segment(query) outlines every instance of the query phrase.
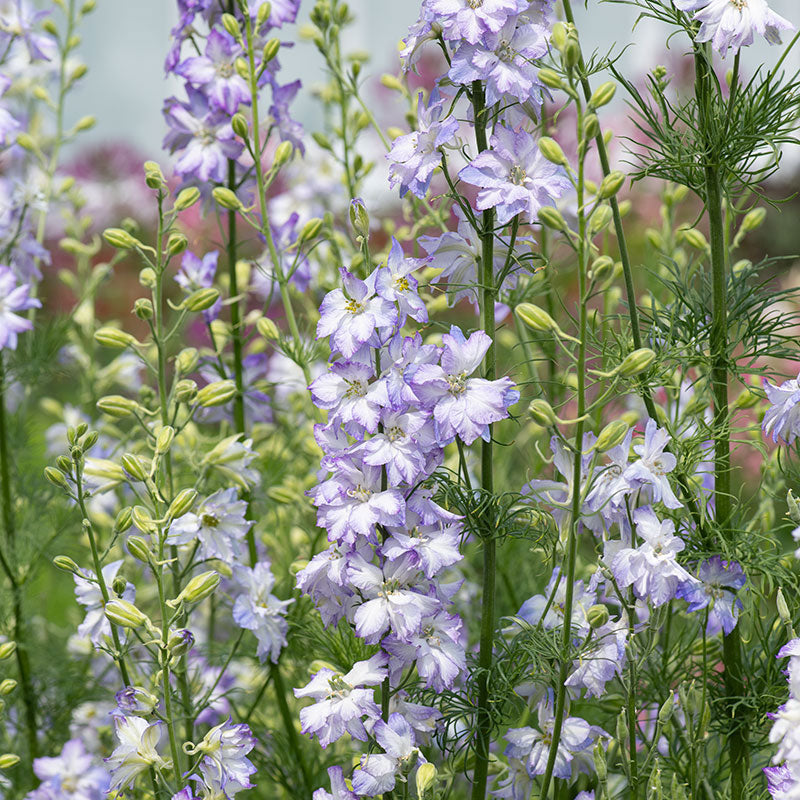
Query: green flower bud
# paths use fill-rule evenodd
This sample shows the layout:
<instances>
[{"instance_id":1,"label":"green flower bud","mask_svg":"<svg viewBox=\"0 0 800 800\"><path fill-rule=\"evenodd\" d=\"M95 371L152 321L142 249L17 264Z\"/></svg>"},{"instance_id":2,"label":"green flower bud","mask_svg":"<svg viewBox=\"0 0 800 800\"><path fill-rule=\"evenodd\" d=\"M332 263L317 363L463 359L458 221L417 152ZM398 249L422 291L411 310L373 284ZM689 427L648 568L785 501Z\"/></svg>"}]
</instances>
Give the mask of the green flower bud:
<instances>
[{"instance_id":1,"label":"green flower bud","mask_svg":"<svg viewBox=\"0 0 800 800\"><path fill-rule=\"evenodd\" d=\"M322 219L318 218L311 218L304 226L301 230L298 238L300 242L305 242L316 238L319 234L324 224Z\"/></svg>"},{"instance_id":2,"label":"green flower bud","mask_svg":"<svg viewBox=\"0 0 800 800\"><path fill-rule=\"evenodd\" d=\"M236 394L236 383L232 380L221 380L209 384L201 389L197 393L196 400L199 405L203 407L211 407L223 405L231 400Z\"/></svg>"},{"instance_id":3,"label":"green flower bud","mask_svg":"<svg viewBox=\"0 0 800 800\"><path fill-rule=\"evenodd\" d=\"M673 773L670 794L670 800L687 800L686 792L683 784L678 782L677 774Z\"/></svg>"},{"instance_id":4,"label":"green flower bud","mask_svg":"<svg viewBox=\"0 0 800 800\"><path fill-rule=\"evenodd\" d=\"M243 205L234 192L226 187L215 187L212 192L213 199L221 206L227 209L237 211L243 208Z\"/></svg>"},{"instance_id":5,"label":"green flower bud","mask_svg":"<svg viewBox=\"0 0 800 800\"><path fill-rule=\"evenodd\" d=\"M115 349L123 350L131 346L139 344L135 337L128 333L119 329L111 327L102 327L95 332L94 339L100 344Z\"/></svg>"},{"instance_id":6,"label":"green flower bud","mask_svg":"<svg viewBox=\"0 0 800 800\"><path fill-rule=\"evenodd\" d=\"M566 45L567 37L567 29L565 24L561 22L558 22L553 25L551 33L551 42L557 51L561 52Z\"/></svg>"},{"instance_id":7,"label":"green flower bud","mask_svg":"<svg viewBox=\"0 0 800 800\"><path fill-rule=\"evenodd\" d=\"M165 180L160 167L156 162L150 161L146 161L144 164L145 180L146 185L152 189L159 189L165 185Z\"/></svg>"},{"instance_id":8,"label":"green flower bud","mask_svg":"<svg viewBox=\"0 0 800 800\"><path fill-rule=\"evenodd\" d=\"M655 352L648 348L641 348L634 351L627 356L617 370L618 374L623 377L631 377L641 373L645 370L652 364L656 357Z\"/></svg>"},{"instance_id":9,"label":"green flower bud","mask_svg":"<svg viewBox=\"0 0 800 800\"><path fill-rule=\"evenodd\" d=\"M197 491L191 488L187 488L178 493L170 505L167 514L173 519L180 517L190 511L198 495Z\"/></svg>"},{"instance_id":10,"label":"green flower bud","mask_svg":"<svg viewBox=\"0 0 800 800\"><path fill-rule=\"evenodd\" d=\"M434 764L427 762L420 765L416 775L416 785L417 797L421 800L425 797L427 792L433 788L437 778L437 769Z\"/></svg>"},{"instance_id":11,"label":"green flower bud","mask_svg":"<svg viewBox=\"0 0 800 800\"><path fill-rule=\"evenodd\" d=\"M605 452L617 446L623 442L630 429L629 425L621 420L614 420L603 428L596 441L594 447L599 452Z\"/></svg>"},{"instance_id":12,"label":"green flower bud","mask_svg":"<svg viewBox=\"0 0 800 800\"><path fill-rule=\"evenodd\" d=\"M107 243L116 248L125 250L133 248L141 244L136 238L122 228L108 228L102 234Z\"/></svg>"},{"instance_id":13,"label":"green flower bud","mask_svg":"<svg viewBox=\"0 0 800 800\"><path fill-rule=\"evenodd\" d=\"M600 604L595 604L588 609L586 617L591 628L596 629L607 623L610 615L607 606Z\"/></svg>"},{"instance_id":14,"label":"green flower bud","mask_svg":"<svg viewBox=\"0 0 800 800\"><path fill-rule=\"evenodd\" d=\"M139 284L146 288L153 289L157 284L157 277L155 271L150 267L144 267L139 274Z\"/></svg>"},{"instance_id":15,"label":"green flower bud","mask_svg":"<svg viewBox=\"0 0 800 800\"><path fill-rule=\"evenodd\" d=\"M136 536L130 536L127 541L127 546L130 553L138 560L144 563L148 563L150 559L150 552L146 542L142 537Z\"/></svg>"},{"instance_id":16,"label":"green flower bud","mask_svg":"<svg viewBox=\"0 0 800 800\"><path fill-rule=\"evenodd\" d=\"M147 616L131 603L120 598L109 601L105 606L104 611L105 615L112 624L127 628L137 628L149 622Z\"/></svg>"},{"instance_id":17,"label":"green flower bud","mask_svg":"<svg viewBox=\"0 0 800 800\"><path fill-rule=\"evenodd\" d=\"M124 592L127 585L126 579L121 575L117 575L113 580L111 586L113 593L117 595L122 595Z\"/></svg>"},{"instance_id":18,"label":"green flower bud","mask_svg":"<svg viewBox=\"0 0 800 800\"><path fill-rule=\"evenodd\" d=\"M556 71L549 68L541 68L538 73L538 76L542 84L543 84L549 88L555 89L559 89L563 87L563 82L561 76Z\"/></svg>"},{"instance_id":19,"label":"green flower bud","mask_svg":"<svg viewBox=\"0 0 800 800\"><path fill-rule=\"evenodd\" d=\"M599 121L596 114L589 114L584 118L583 125L583 135L584 141L589 141L596 138L600 131Z\"/></svg>"},{"instance_id":20,"label":"green flower bud","mask_svg":"<svg viewBox=\"0 0 800 800\"><path fill-rule=\"evenodd\" d=\"M671 690L667 697L667 698L661 706L658 715L658 721L660 725L664 726L668 723L672 716L674 705L674 694Z\"/></svg>"},{"instance_id":21,"label":"green flower bud","mask_svg":"<svg viewBox=\"0 0 800 800\"><path fill-rule=\"evenodd\" d=\"M275 502L286 505L292 505L297 503L299 499L297 493L283 486L276 486L268 488L267 492L267 496Z\"/></svg>"},{"instance_id":22,"label":"green flower bud","mask_svg":"<svg viewBox=\"0 0 800 800\"><path fill-rule=\"evenodd\" d=\"M156 454L163 455L169 451L175 435L175 431L173 427L167 425L161 427L158 432L156 438Z\"/></svg>"},{"instance_id":23,"label":"green flower bud","mask_svg":"<svg viewBox=\"0 0 800 800\"><path fill-rule=\"evenodd\" d=\"M581 57L581 50L577 36L570 33L568 37L562 52L562 59L564 66L568 69L574 68L578 63Z\"/></svg>"},{"instance_id":24,"label":"green flower bud","mask_svg":"<svg viewBox=\"0 0 800 800\"><path fill-rule=\"evenodd\" d=\"M546 159L554 164L563 165L567 165L568 161L560 145L555 140L550 137L540 137L538 144L539 150Z\"/></svg>"},{"instance_id":25,"label":"green flower bud","mask_svg":"<svg viewBox=\"0 0 800 800\"><path fill-rule=\"evenodd\" d=\"M195 381L188 379L182 379L177 382L175 386L175 397L178 402L188 403L193 401L197 394L197 385Z\"/></svg>"},{"instance_id":26,"label":"green flower bud","mask_svg":"<svg viewBox=\"0 0 800 800\"><path fill-rule=\"evenodd\" d=\"M350 205L349 210L349 214L351 225L357 236L365 239L369 237L369 215L363 201L359 199L352 199Z\"/></svg>"},{"instance_id":27,"label":"green flower bud","mask_svg":"<svg viewBox=\"0 0 800 800\"><path fill-rule=\"evenodd\" d=\"M187 187L179 192L175 200L174 208L179 211L185 210L189 208L199 200L201 195L199 189L196 187Z\"/></svg>"},{"instance_id":28,"label":"green flower bud","mask_svg":"<svg viewBox=\"0 0 800 800\"><path fill-rule=\"evenodd\" d=\"M646 796L647 800L662 800L663 794L661 776L661 771L657 758L650 775L647 786L647 792Z\"/></svg>"},{"instance_id":29,"label":"green flower bud","mask_svg":"<svg viewBox=\"0 0 800 800\"><path fill-rule=\"evenodd\" d=\"M132 516L132 511L130 507L125 507L120 510L116 516L114 524L114 531L120 533L127 531L133 523Z\"/></svg>"},{"instance_id":30,"label":"green flower bud","mask_svg":"<svg viewBox=\"0 0 800 800\"><path fill-rule=\"evenodd\" d=\"M609 103L615 95L616 89L616 84L612 81L607 81L595 89L589 101L589 106L595 109L599 108Z\"/></svg>"},{"instance_id":31,"label":"green flower bud","mask_svg":"<svg viewBox=\"0 0 800 800\"><path fill-rule=\"evenodd\" d=\"M765 219L767 211L762 207L758 207L749 211L745 216L742 222L740 230L744 232L748 232L756 229L762 225Z\"/></svg>"},{"instance_id":32,"label":"green flower bud","mask_svg":"<svg viewBox=\"0 0 800 800\"><path fill-rule=\"evenodd\" d=\"M70 572L74 575L80 575L81 573L80 567L68 556L56 556L53 560L53 566L65 572Z\"/></svg>"},{"instance_id":33,"label":"green flower bud","mask_svg":"<svg viewBox=\"0 0 800 800\"><path fill-rule=\"evenodd\" d=\"M784 624L788 626L792 626L792 618L781 587L779 587L776 596L776 606L779 617Z\"/></svg>"},{"instance_id":34,"label":"green flower bud","mask_svg":"<svg viewBox=\"0 0 800 800\"><path fill-rule=\"evenodd\" d=\"M193 371L197 366L199 362L199 351L195 348L185 348L178 353L175 361L176 369L179 374L185 374Z\"/></svg>"},{"instance_id":35,"label":"green flower bud","mask_svg":"<svg viewBox=\"0 0 800 800\"><path fill-rule=\"evenodd\" d=\"M5 696L13 692L17 685L18 685L16 680L8 678L0 681L0 696Z\"/></svg>"},{"instance_id":36,"label":"green flower bud","mask_svg":"<svg viewBox=\"0 0 800 800\"><path fill-rule=\"evenodd\" d=\"M686 228L681 231L681 235L684 241L692 247L701 251L707 251L709 246L705 237L699 230L692 228Z\"/></svg>"},{"instance_id":37,"label":"green flower bud","mask_svg":"<svg viewBox=\"0 0 800 800\"><path fill-rule=\"evenodd\" d=\"M277 55L281 45L280 40L276 38L272 38L265 43L262 53L262 60L264 64L266 64L273 60Z\"/></svg>"},{"instance_id":38,"label":"green flower bud","mask_svg":"<svg viewBox=\"0 0 800 800\"><path fill-rule=\"evenodd\" d=\"M317 132L312 133L312 138L320 148L321 147L323 150L332 151L332 145L330 141L323 133Z\"/></svg>"},{"instance_id":39,"label":"green flower bud","mask_svg":"<svg viewBox=\"0 0 800 800\"><path fill-rule=\"evenodd\" d=\"M147 533L153 533L157 532L157 527L147 508L140 505L136 505L131 510L132 523L141 531Z\"/></svg>"},{"instance_id":40,"label":"green flower bud","mask_svg":"<svg viewBox=\"0 0 800 800\"><path fill-rule=\"evenodd\" d=\"M138 298L134 304L134 314L140 319L145 321L153 318L154 312L152 301L148 298Z\"/></svg>"},{"instance_id":41,"label":"green flower bud","mask_svg":"<svg viewBox=\"0 0 800 800\"><path fill-rule=\"evenodd\" d=\"M282 166L290 160L293 154L294 149L292 143L288 141L282 141L277 147L275 151L273 163L274 168L278 168Z\"/></svg>"},{"instance_id":42,"label":"green flower bud","mask_svg":"<svg viewBox=\"0 0 800 800\"><path fill-rule=\"evenodd\" d=\"M279 329L273 320L267 317L260 317L256 323L256 327L260 335L269 341L276 341L279 339L280 335Z\"/></svg>"},{"instance_id":43,"label":"green flower bud","mask_svg":"<svg viewBox=\"0 0 800 800\"><path fill-rule=\"evenodd\" d=\"M250 133L247 121L245 117L241 112L237 112L231 119L231 126L235 134L246 141Z\"/></svg>"},{"instance_id":44,"label":"green flower bud","mask_svg":"<svg viewBox=\"0 0 800 800\"><path fill-rule=\"evenodd\" d=\"M266 2L261 5L258 10L256 20L256 30L260 29L261 26L265 24L271 15L272 7L271 2Z\"/></svg>"},{"instance_id":45,"label":"green flower bud","mask_svg":"<svg viewBox=\"0 0 800 800\"><path fill-rule=\"evenodd\" d=\"M166 250L169 256L177 255L185 251L188 246L188 239L183 233L174 233L169 237Z\"/></svg>"},{"instance_id":46,"label":"green flower bud","mask_svg":"<svg viewBox=\"0 0 800 800\"><path fill-rule=\"evenodd\" d=\"M617 194L622 187L625 181L625 175L619 171L612 171L602 180L598 193L599 197L603 199L607 199Z\"/></svg>"},{"instance_id":47,"label":"green flower bud","mask_svg":"<svg viewBox=\"0 0 800 800\"><path fill-rule=\"evenodd\" d=\"M559 327L555 321L546 311L535 305L530 303L523 303L515 307L514 311L523 323L531 329L539 332L558 331Z\"/></svg>"},{"instance_id":48,"label":"green flower bud","mask_svg":"<svg viewBox=\"0 0 800 800\"><path fill-rule=\"evenodd\" d=\"M172 658L179 658L191 650L194 644L194 637L189 630L172 631L167 643L167 648Z\"/></svg>"},{"instance_id":49,"label":"green flower bud","mask_svg":"<svg viewBox=\"0 0 800 800\"><path fill-rule=\"evenodd\" d=\"M0 756L0 770L7 770L14 767L20 763L20 758L18 755L10 753L6 753L1 755Z\"/></svg>"},{"instance_id":50,"label":"green flower bud","mask_svg":"<svg viewBox=\"0 0 800 800\"><path fill-rule=\"evenodd\" d=\"M601 740L598 739L593 750L593 759L596 772L601 783L605 783L607 776L607 764L606 755Z\"/></svg>"},{"instance_id":51,"label":"green flower bud","mask_svg":"<svg viewBox=\"0 0 800 800\"><path fill-rule=\"evenodd\" d=\"M538 221L545 226L559 231L564 230L567 226L562 214L554 207L550 206L544 206L538 210Z\"/></svg>"},{"instance_id":52,"label":"green flower bud","mask_svg":"<svg viewBox=\"0 0 800 800\"><path fill-rule=\"evenodd\" d=\"M15 641L8 641L0 644L0 661L6 660L12 657L16 651L17 646Z\"/></svg>"},{"instance_id":53,"label":"green flower bud","mask_svg":"<svg viewBox=\"0 0 800 800\"><path fill-rule=\"evenodd\" d=\"M240 41L242 37L240 26L236 18L232 15L228 13L224 13L222 16L222 21L223 27L235 40Z\"/></svg>"},{"instance_id":54,"label":"green flower bud","mask_svg":"<svg viewBox=\"0 0 800 800\"><path fill-rule=\"evenodd\" d=\"M131 477L138 481L145 481L148 476L148 471L143 459L136 455L129 453L125 453L121 458L122 466Z\"/></svg>"},{"instance_id":55,"label":"green flower bud","mask_svg":"<svg viewBox=\"0 0 800 800\"><path fill-rule=\"evenodd\" d=\"M70 488L69 484L63 472L50 466L49 466L44 469L45 478L53 485L65 490L69 490Z\"/></svg>"},{"instance_id":56,"label":"green flower bud","mask_svg":"<svg viewBox=\"0 0 800 800\"><path fill-rule=\"evenodd\" d=\"M211 571L207 571L196 576L191 579L181 592L175 602L175 606L180 602L195 603L211 595L217 587L220 581L220 576L217 572Z\"/></svg>"},{"instance_id":57,"label":"green flower bud","mask_svg":"<svg viewBox=\"0 0 800 800\"><path fill-rule=\"evenodd\" d=\"M199 289L195 291L184 300L183 305L186 309L192 312L199 312L210 308L216 303L219 298L220 294L219 290L213 287Z\"/></svg>"},{"instance_id":58,"label":"green flower bud","mask_svg":"<svg viewBox=\"0 0 800 800\"><path fill-rule=\"evenodd\" d=\"M528 412L532 419L539 425L546 427L555 427L557 420L555 413L550 404L542 398L538 398L531 401L528 408Z\"/></svg>"}]
</instances>

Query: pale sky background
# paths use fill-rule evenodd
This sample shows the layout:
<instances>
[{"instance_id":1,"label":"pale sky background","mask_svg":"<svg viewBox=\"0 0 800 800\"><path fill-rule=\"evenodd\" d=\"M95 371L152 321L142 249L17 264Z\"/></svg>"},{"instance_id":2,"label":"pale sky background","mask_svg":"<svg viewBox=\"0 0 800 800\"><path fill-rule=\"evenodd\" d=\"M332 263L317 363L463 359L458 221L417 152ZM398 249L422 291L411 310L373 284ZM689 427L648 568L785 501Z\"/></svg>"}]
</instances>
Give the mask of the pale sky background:
<instances>
[{"instance_id":1,"label":"pale sky background","mask_svg":"<svg viewBox=\"0 0 800 800\"><path fill-rule=\"evenodd\" d=\"M164 82L163 63L176 13L174 0L98 0L96 11L83 22L81 54L91 70L69 102L69 118L75 120L87 113L97 116L98 126L81 140L86 143L125 140L137 146L145 158L162 159L160 143L166 129L160 112L164 97L179 90L178 82ZM585 11L582 0L573 0L584 50L606 52L613 43L634 42L623 57L622 64L627 70L641 71L663 61L664 28L647 20L630 33L637 12L629 6L591 0ZM358 21L347 33L348 48L372 52L373 60L367 68L376 75L397 69L397 43L418 15L419 0L350 0L349 5ZM301 42L281 56L285 82L300 77L307 88L325 79L321 59L311 43ZM312 131L319 125L318 106L308 92L302 92L294 107L296 116ZM746 53L748 64L775 61L781 50L761 42ZM770 0L771 8L796 23L800 23L800 4L795 0ZM787 69L800 69L800 50L796 49L786 64ZM305 22L313 5L313 0L303 0L299 22ZM678 53L686 51L686 41L676 36L671 47ZM284 39L294 38L295 25L285 30Z\"/></svg>"}]
</instances>

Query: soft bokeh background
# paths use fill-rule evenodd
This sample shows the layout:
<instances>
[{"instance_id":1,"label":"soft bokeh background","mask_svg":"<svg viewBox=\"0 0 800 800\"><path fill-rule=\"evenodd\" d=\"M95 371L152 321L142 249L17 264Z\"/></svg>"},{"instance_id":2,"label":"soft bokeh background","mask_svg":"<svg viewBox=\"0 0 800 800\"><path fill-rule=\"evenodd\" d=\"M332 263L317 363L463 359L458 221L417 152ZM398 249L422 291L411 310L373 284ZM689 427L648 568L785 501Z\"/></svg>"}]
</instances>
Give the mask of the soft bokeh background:
<instances>
[{"instance_id":1,"label":"soft bokeh background","mask_svg":"<svg viewBox=\"0 0 800 800\"><path fill-rule=\"evenodd\" d=\"M97 10L82 25L84 59L90 66L90 72L72 101L70 113L76 119L85 114L95 114L98 126L81 140L82 144L124 141L136 146L146 158L161 158L160 144L164 129L160 111L164 97L178 90L177 82L165 80L162 64L176 15L176 4L170 0L98 0ZM628 4L590 0L584 9L582 0L573 0L585 50L596 49L604 54L616 44L632 43L622 57L621 64L629 74L639 73L665 60L663 27L646 20L632 30L638 11ZM347 31L349 48L369 52L372 58L370 70L374 74L397 70L397 43L418 15L419 0L351 0L350 5L357 22ZM301 78L306 88L293 107L293 112L311 130L319 126L319 110L309 89L323 78L323 64L312 43L303 40L283 56L285 79ZM761 41L745 55L745 70L763 62L775 62L779 52ZM798 0L770 0L775 11L798 22ZM800 52L795 50L786 61L787 70L800 69ZM298 22L303 25L313 5L313 0L304 0ZM683 54L687 43L679 36L672 41L673 55ZM296 38L296 26L285 29L285 40Z\"/></svg>"}]
</instances>

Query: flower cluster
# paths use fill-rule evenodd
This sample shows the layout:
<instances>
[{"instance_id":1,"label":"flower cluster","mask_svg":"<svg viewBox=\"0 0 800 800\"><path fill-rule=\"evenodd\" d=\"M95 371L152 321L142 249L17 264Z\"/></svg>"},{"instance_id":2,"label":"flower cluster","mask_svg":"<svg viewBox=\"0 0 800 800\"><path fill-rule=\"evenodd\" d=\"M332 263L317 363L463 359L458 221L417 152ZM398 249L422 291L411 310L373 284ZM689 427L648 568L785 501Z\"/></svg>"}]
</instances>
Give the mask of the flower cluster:
<instances>
[{"instance_id":1,"label":"flower cluster","mask_svg":"<svg viewBox=\"0 0 800 800\"><path fill-rule=\"evenodd\" d=\"M768 779L770 795L776 800L794 800L800 796L800 639L793 639L780 650L777 657L781 659L788 657L789 661L786 671L789 685L789 699L774 713L769 715L774 721L769 737L770 742L778 748L772 761L777 765L763 769Z\"/></svg>"}]
</instances>

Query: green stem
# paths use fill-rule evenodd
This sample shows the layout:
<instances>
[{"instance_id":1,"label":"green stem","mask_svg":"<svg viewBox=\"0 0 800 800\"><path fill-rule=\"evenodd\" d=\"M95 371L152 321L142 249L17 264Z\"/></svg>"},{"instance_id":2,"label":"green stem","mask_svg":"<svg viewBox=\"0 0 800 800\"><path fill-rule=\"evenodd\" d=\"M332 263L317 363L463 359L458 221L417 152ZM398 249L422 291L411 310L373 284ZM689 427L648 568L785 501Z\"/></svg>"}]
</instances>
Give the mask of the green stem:
<instances>
[{"instance_id":1,"label":"green stem","mask_svg":"<svg viewBox=\"0 0 800 800\"><path fill-rule=\"evenodd\" d=\"M25 625L23 587L16 570L16 531L13 508L11 467L8 450L8 437L5 402L5 366L0 352L0 487L2 491L2 516L6 539L8 556L4 558L4 565L10 579L13 599L14 627L14 639L17 645L15 655L22 690L27 746L29 755L27 775L29 780L33 780L32 763L39 753L37 734L36 709L36 700L33 685L27 643L27 633Z\"/></svg>"},{"instance_id":2,"label":"green stem","mask_svg":"<svg viewBox=\"0 0 800 800\"><path fill-rule=\"evenodd\" d=\"M492 663L496 610L496 541L494 537L493 520L483 521L487 529L481 531L483 538L482 599L478 667L478 702L476 711L475 762L471 800L481 800L485 797L488 774L489 749L491 738L492 722L489 710L489 673ZM493 271L494 219L493 208L482 213L480 276L482 327L492 341L484 358L483 377L493 381L496 375L495 324L495 311L496 289ZM477 81L471 85L477 148L480 153L487 149L485 96L482 84ZM483 490L488 494L494 492L492 431L490 426L488 441L482 441L481 462L481 481Z\"/></svg>"},{"instance_id":3,"label":"green stem","mask_svg":"<svg viewBox=\"0 0 800 800\"><path fill-rule=\"evenodd\" d=\"M585 146L579 149L577 185L577 201L579 232L577 244L578 254L579 323L577 369L577 403L574 462L573 467L571 516L566 551L565 599L564 604L560 659L553 732L539 800L546 800L548 795L565 716L566 694L566 682L571 664L572 636L572 614L579 528L582 497L582 448L585 424L586 402L586 371L587 305L586 289L587 285L587 222L584 204L585 162ZM578 137L583 128L583 109L580 102L576 100Z\"/></svg>"},{"instance_id":4,"label":"green stem","mask_svg":"<svg viewBox=\"0 0 800 800\"><path fill-rule=\"evenodd\" d=\"M705 48L695 50L696 88L700 122L705 140L705 203L708 216L712 282L712 317L710 337L711 373L714 426L715 517L720 537L725 541L732 540L731 514L732 510L730 441L728 393L727 296L727 258L722 207L722 191L718 166L714 163L712 134L707 113L713 98L713 75L710 69L710 51ZM724 685L729 707L730 721L727 738L731 775L731 800L744 800L749 766L749 749L745 721L746 714L737 700L745 693L740 634L738 625L723 640Z\"/></svg>"},{"instance_id":5,"label":"green stem","mask_svg":"<svg viewBox=\"0 0 800 800\"><path fill-rule=\"evenodd\" d=\"M286 698L286 687L278 664L270 663L270 674L280 715L289 741L289 745L294 755L295 762L300 768L306 793L310 796L313 786L303 754L296 728Z\"/></svg>"}]
</instances>

